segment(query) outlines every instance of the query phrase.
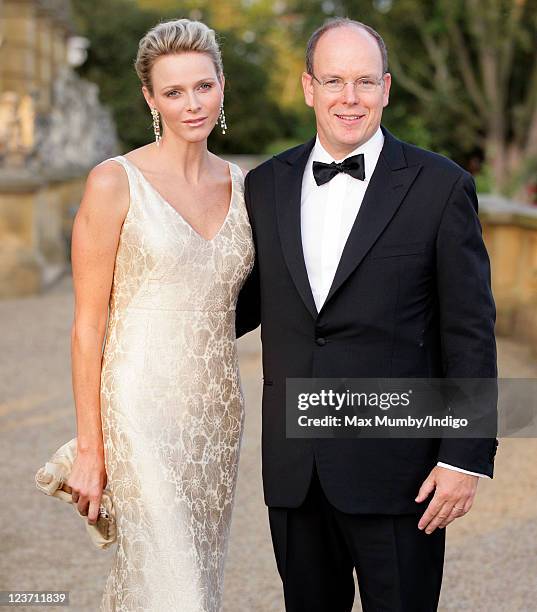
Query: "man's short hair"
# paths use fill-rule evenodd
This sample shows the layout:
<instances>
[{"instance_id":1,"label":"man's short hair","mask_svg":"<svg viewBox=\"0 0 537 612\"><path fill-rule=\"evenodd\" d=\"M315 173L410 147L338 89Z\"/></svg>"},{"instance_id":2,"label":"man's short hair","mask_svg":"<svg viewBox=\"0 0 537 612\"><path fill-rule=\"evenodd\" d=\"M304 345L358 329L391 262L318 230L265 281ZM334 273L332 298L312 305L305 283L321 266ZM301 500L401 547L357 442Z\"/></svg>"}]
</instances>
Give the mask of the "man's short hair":
<instances>
[{"instance_id":1,"label":"man's short hair","mask_svg":"<svg viewBox=\"0 0 537 612\"><path fill-rule=\"evenodd\" d=\"M327 31L338 28L351 25L357 27L366 31L376 40L381 54L383 75L388 72L388 56L386 44L378 32L369 26L361 22L345 18L338 17L325 22L323 25L313 32L307 44L306 55L306 71L313 76L313 65L315 49L319 40Z\"/></svg>"}]
</instances>

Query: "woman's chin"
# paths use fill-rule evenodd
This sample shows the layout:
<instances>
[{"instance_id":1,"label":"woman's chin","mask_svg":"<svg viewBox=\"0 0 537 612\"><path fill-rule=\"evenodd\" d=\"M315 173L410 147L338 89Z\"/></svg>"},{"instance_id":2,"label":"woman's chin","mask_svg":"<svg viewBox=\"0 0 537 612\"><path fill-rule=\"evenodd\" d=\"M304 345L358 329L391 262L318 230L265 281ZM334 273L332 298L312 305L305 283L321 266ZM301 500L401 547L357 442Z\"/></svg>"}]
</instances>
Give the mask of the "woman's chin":
<instances>
[{"instance_id":1,"label":"woman's chin","mask_svg":"<svg viewBox=\"0 0 537 612\"><path fill-rule=\"evenodd\" d=\"M181 134L182 138L187 142L193 144L205 141L208 137L212 130L201 130L195 133Z\"/></svg>"}]
</instances>

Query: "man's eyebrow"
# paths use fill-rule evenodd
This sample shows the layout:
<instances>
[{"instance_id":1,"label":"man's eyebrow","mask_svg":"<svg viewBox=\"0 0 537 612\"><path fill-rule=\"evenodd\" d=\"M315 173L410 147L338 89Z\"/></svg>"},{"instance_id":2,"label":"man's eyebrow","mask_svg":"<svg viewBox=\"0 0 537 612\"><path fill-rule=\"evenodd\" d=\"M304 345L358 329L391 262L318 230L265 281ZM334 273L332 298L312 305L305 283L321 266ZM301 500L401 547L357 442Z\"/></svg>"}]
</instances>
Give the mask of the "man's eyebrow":
<instances>
[{"instance_id":1,"label":"man's eyebrow","mask_svg":"<svg viewBox=\"0 0 537 612\"><path fill-rule=\"evenodd\" d=\"M340 75L336 74L325 74L327 75L322 75L321 78L328 79L338 78L343 80L345 78ZM372 75L372 74L367 73L365 74L361 74L355 77L355 81L356 79L371 78L377 78Z\"/></svg>"}]
</instances>

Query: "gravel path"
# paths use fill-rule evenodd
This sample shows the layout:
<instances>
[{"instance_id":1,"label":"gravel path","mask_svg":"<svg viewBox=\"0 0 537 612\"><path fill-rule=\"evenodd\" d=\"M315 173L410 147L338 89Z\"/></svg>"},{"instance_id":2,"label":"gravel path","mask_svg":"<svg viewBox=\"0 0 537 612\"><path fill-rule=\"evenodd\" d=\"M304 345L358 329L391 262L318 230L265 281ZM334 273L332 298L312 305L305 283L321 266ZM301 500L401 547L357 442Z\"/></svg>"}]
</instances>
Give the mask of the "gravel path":
<instances>
[{"instance_id":1,"label":"gravel path","mask_svg":"<svg viewBox=\"0 0 537 612\"><path fill-rule=\"evenodd\" d=\"M111 563L113 550L102 552L92 548L78 518L72 510L56 501L47 499L34 489L33 474L55 448L74 435L75 423L69 368L69 333L72 317L71 279L66 279L43 296L0 302L0 429L2 440L0 461L3 489L0 534L0 590L70 590L72 610L93 612L97 610L103 585ZM481 481L476 502L470 514L449 528L445 575L440 611L506 612L537 611L537 440L508 439L500 442L494 481ZM260 479L260 408L261 380L258 335L254 333L239 341L242 380L247 402L247 416L226 578L225 612L278 612L283 610L279 579L274 564ZM537 363L531 360L527 350L507 340L500 340L499 346L501 376L537 377ZM354 610L362 610L357 601Z\"/></svg>"}]
</instances>

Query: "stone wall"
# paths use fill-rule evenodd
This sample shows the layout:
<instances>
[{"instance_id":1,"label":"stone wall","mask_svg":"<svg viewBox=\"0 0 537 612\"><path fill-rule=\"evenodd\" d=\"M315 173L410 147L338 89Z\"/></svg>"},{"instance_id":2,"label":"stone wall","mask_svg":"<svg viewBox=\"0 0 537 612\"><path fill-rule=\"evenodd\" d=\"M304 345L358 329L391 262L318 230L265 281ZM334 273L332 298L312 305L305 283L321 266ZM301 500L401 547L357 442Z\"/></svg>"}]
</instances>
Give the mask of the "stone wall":
<instances>
[{"instance_id":1,"label":"stone wall","mask_svg":"<svg viewBox=\"0 0 537 612\"><path fill-rule=\"evenodd\" d=\"M493 291L497 308L497 333L515 338L531 346L537 355L537 208L514 203L497 196L480 195L479 199L481 219L484 237L491 260Z\"/></svg>"},{"instance_id":2,"label":"stone wall","mask_svg":"<svg viewBox=\"0 0 537 612\"><path fill-rule=\"evenodd\" d=\"M69 251L73 213L81 200L84 184L84 177L76 176L55 181L21 171L18 175L11 174L9 181L0 180L0 298L36 294L53 282L68 269Z\"/></svg>"}]
</instances>

